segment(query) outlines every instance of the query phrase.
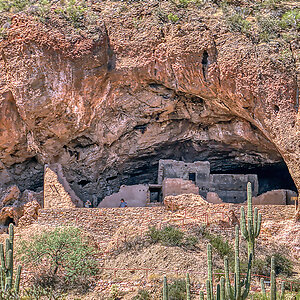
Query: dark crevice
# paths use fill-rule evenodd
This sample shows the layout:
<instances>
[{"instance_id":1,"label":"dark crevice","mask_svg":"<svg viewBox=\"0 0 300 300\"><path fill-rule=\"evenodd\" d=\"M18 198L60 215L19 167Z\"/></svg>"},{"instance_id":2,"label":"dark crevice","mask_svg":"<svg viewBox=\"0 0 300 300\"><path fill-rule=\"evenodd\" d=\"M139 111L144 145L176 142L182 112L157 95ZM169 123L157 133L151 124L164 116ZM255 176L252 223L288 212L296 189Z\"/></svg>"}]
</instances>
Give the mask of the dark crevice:
<instances>
[{"instance_id":1,"label":"dark crevice","mask_svg":"<svg viewBox=\"0 0 300 300\"><path fill-rule=\"evenodd\" d=\"M208 53L206 50L203 52L202 61L202 68L204 80L206 81L207 80L206 76L207 78L208 61Z\"/></svg>"}]
</instances>

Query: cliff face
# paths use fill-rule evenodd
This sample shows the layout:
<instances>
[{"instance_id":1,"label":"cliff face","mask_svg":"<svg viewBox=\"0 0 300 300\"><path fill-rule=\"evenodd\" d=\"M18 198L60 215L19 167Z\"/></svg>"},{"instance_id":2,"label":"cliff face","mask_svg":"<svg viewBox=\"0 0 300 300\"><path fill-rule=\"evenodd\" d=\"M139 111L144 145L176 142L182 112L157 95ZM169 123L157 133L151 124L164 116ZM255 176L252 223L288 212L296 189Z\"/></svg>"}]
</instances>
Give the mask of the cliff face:
<instances>
[{"instance_id":1,"label":"cliff face","mask_svg":"<svg viewBox=\"0 0 300 300\"><path fill-rule=\"evenodd\" d=\"M102 9L101 17L97 24L96 35L77 33L56 23L44 24L21 14L13 16L7 37L1 41L0 106L0 133L1 183L6 184L16 181L21 189L41 189L43 163L62 163L66 178L77 194L84 200L94 197L95 202L117 190L121 184L155 182L157 163L160 158L182 159L187 161L209 160L213 170L226 172L251 171L264 166L279 165L284 160L296 185L300 190L300 165L299 114L297 108L297 68L295 60L278 61L276 57L281 46L277 43L253 43L244 35L227 31L213 19L189 15L189 21L179 25L170 23L162 26L154 22L148 6L143 8L143 19L129 14L117 15ZM114 10L119 3L115 3L109 9ZM299 50L292 48L294 54Z\"/></svg>"}]
</instances>

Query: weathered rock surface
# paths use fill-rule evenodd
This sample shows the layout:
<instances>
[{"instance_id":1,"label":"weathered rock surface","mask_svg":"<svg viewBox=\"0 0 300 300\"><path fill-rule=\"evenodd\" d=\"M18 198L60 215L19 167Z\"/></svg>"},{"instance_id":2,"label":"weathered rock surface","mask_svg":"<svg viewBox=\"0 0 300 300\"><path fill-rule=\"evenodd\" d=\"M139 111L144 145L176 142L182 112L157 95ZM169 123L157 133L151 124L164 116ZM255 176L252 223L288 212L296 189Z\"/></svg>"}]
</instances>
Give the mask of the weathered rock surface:
<instances>
[{"instance_id":1,"label":"weathered rock surface","mask_svg":"<svg viewBox=\"0 0 300 300\"><path fill-rule=\"evenodd\" d=\"M208 192L206 198L206 200L210 203L217 204L219 204L223 203L222 199L219 197L217 193L213 192Z\"/></svg>"},{"instance_id":2,"label":"weathered rock surface","mask_svg":"<svg viewBox=\"0 0 300 300\"><path fill-rule=\"evenodd\" d=\"M276 60L280 45L269 43L255 44L244 35L230 32L223 27L213 13L207 12L210 17L194 14L187 16L189 21L178 26L169 23L162 26L154 20L151 3L141 9L150 13L143 15L142 27L133 26L136 13L129 10L123 14L115 15L123 3L107 4L103 2L97 26L97 39L84 32L79 33L58 23L43 24L21 14L13 16L7 38L0 41L0 169L1 183L16 182L21 190L30 189L38 191L42 188L43 163L61 163L66 178L72 188L83 201L97 195L98 201L118 190L122 184L154 183L156 179L157 163L160 158L182 159L187 161L210 160L213 171L240 172L259 169L264 166L277 166L285 161L296 185L300 190L300 166L299 113L295 107L297 91L297 67L294 62L281 63ZM274 174L267 174L269 178L266 184L267 188L274 183ZM283 188L285 180L279 179L275 188Z\"/></svg>"},{"instance_id":3,"label":"weathered rock surface","mask_svg":"<svg viewBox=\"0 0 300 300\"><path fill-rule=\"evenodd\" d=\"M0 215L0 231L5 231L10 223L14 223L15 225L19 225L20 220L25 214L27 219L26 223L31 224L29 221L29 216L32 220L37 218L37 213L38 209L42 206L43 198L43 192L37 193L32 191L26 190L21 194L19 188L15 185L13 185L4 190L1 191L2 196L0 202L0 208L1 206ZM35 211L35 213L32 212Z\"/></svg>"},{"instance_id":4,"label":"weathered rock surface","mask_svg":"<svg viewBox=\"0 0 300 300\"><path fill-rule=\"evenodd\" d=\"M256 205L286 205L291 204L291 197L295 197L297 196L296 192L291 191L287 190L273 190L262 194L256 197L253 197L253 204Z\"/></svg>"}]
</instances>

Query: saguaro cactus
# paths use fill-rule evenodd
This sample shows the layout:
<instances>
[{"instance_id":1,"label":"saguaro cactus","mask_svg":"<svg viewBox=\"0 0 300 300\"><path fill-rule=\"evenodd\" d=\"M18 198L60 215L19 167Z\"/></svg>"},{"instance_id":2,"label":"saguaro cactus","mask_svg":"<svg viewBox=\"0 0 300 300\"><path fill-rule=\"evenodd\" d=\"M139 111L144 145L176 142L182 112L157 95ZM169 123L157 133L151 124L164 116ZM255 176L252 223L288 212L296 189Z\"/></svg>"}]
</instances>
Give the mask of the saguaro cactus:
<instances>
[{"instance_id":1,"label":"saguaro cactus","mask_svg":"<svg viewBox=\"0 0 300 300\"><path fill-rule=\"evenodd\" d=\"M275 259L273 256L271 259L271 284L270 299L272 300L276 300L276 281L275 264Z\"/></svg>"},{"instance_id":2,"label":"saguaro cactus","mask_svg":"<svg viewBox=\"0 0 300 300\"><path fill-rule=\"evenodd\" d=\"M217 284L216 295L214 295L213 282L212 263L212 248L210 244L208 244L207 249L207 256L208 274L208 278L206 282L206 284L207 300L215 300L213 299L220 300L225 300L225 280L222 276L219 284ZM200 299L204 298L203 292L200 292Z\"/></svg>"},{"instance_id":3,"label":"saguaro cactus","mask_svg":"<svg viewBox=\"0 0 300 300\"><path fill-rule=\"evenodd\" d=\"M186 276L186 292L187 300L191 300L190 285L190 280L189 273L187 273Z\"/></svg>"},{"instance_id":4,"label":"saguaro cactus","mask_svg":"<svg viewBox=\"0 0 300 300\"><path fill-rule=\"evenodd\" d=\"M255 245L255 239L259 236L261 227L261 214L258 214L258 210L259 209L255 208L253 216L252 199L252 193L251 184L252 183L248 182L247 187L247 202L248 206L247 213L247 225L246 223L246 219L245 214L244 207L241 207L241 231L242 235L247 242L248 246L248 259L249 259L251 252L253 257L254 259L255 251L254 252Z\"/></svg>"},{"instance_id":5,"label":"saguaro cactus","mask_svg":"<svg viewBox=\"0 0 300 300\"><path fill-rule=\"evenodd\" d=\"M231 300L242 300L246 299L249 293L250 287L251 276L252 254L251 252L250 255L248 262L248 266L247 273L245 281L241 279L240 267L239 248L239 228L240 227L236 226L235 235L235 262L234 283L234 287L231 286L229 274L229 268L228 257L225 257L224 262L225 271L226 291L227 298Z\"/></svg>"},{"instance_id":6,"label":"saguaro cactus","mask_svg":"<svg viewBox=\"0 0 300 300\"><path fill-rule=\"evenodd\" d=\"M276 300L277 296L276 280L275 265L275 259L273 256L271 259L271 272L270 277L271 281L270 292L270 300ZM281 292L280 299L284 300L285 286L284 281L283 283L282 281L281 288ZM265 288L264 281L265 280L261 279L261 287L263 295L266 296L266 292Z\"/></svg>"},{"instance_id":7,"label":"saguaro cactus","mask_svg":"<svg viewBox=\"0 0 300 300\"><path fill-rule=\"evenodd\" d=\"M4 252L4 248L3 244L0 244L0 251L1 269L0 273L1 289L3 292L12 291L13 289L13 251L14 233L14 229L13 224L10 224L9 229L9 237L6 241L5 250L5 254ZM19 291L20 280L21 272L21 266L18 266L16 278L14 288L14 292L18 293Z\"/></svg>"},{"instance_id":8,"label":"saguaro cactus","mask_svg":"<svg viewBox=\"0 0 300 300\"><path fill-rule=\"evenodd\" d=\"M168 277L164 276L163 283L163 300L168 300L168 289L167 278Z\"/></svg>"}]
</instances>

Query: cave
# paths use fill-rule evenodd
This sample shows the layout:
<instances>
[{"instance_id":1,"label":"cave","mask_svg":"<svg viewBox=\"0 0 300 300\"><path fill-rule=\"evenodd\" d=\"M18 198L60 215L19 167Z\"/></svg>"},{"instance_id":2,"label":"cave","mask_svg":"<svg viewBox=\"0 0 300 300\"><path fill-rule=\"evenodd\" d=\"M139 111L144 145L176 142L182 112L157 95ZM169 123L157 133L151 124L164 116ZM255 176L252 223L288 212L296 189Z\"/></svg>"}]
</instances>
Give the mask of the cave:
<instances>
[{"instance_id":1,"label":"cave","mask_svg":"<svg viewBox=\"0 0 300 300\"><path fill-rule=\"evenodd\" d=\"M14 219L10 217L7 217L5 220L3 225L8 227L11 223L14 225L15 225Z\"/></svg>"},{"instance_id":2,"label":"cave","mask_svg":"<svg viewBox=\"0 0 300 300\"><path fill-rule=\"evenodd\" d=\"M152 184L157 183L158 163L159 159L171 159L179 161L191 162L200 161L209 161L211 166L211 174L257 174L258 178L259 188L258 194L277 189L288 189L297 192L296 187L285 163L280 157L272 163L263 160L260 154L253 151L248 151L242 152L225 145L218 143L203 143L199 149L190 141L183 142L168 143L156 149L151 153L143 154L126 161L121 165L115 167L102 174L103 177L98 179L103 188L98 195L98 201L100 201L106 196L118 191L121 185ZM150 201L157 201L158 193L154 191ZM189 173L189 179L195 182L195 173ZM249 158L243 161L240 159L246 152ZM109 175L113 170L114 176Z\"/></svg>"}]
</instances>

